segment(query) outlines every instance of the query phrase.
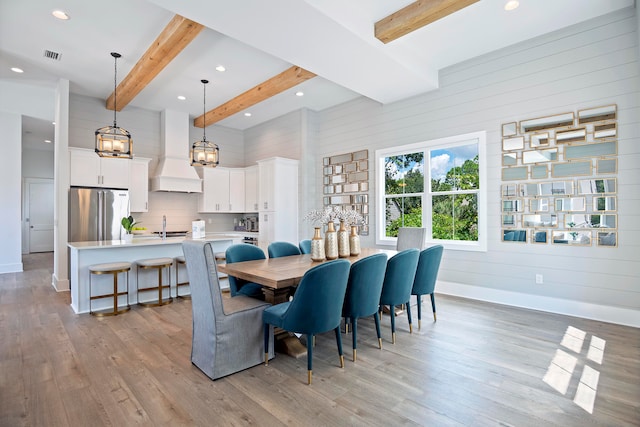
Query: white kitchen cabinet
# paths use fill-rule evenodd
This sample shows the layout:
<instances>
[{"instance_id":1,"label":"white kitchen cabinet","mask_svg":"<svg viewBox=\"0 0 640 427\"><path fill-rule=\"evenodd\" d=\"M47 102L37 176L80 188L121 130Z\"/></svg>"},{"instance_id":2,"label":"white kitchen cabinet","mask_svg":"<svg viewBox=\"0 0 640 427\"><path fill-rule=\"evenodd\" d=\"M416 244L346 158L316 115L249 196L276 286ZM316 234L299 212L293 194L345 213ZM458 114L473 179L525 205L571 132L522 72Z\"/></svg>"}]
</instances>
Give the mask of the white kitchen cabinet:
<instances>
[{"instance_id":1,"label":"white kitchen cabinet","mask_svg":"<svg viewBox=\"0 0 640 427\"><path fill-rule=\"evenodd\" d=\"M202 171L203 175L203 191L199 196L198 211L202 213L227 213L232 212L243 213L245 208L245 178L244 169L240 168L209 168L205 167Z\"/></svg>"},{"instance_id":2,"label":"white kitchen cabinet","mask_svg":"<svg viewBox=\"0 0 640 427\"><path fill-rule=\"evenodd\" d=\"M94 151L83 149L69 149L70 157L70 185L77 186L98 187L124 189L128 189L129 185L129 175L130 159L104 158L97 155Z\"/></svg>"},{"instance_id":3,"label":"white kitchen cabinet","mask_svg":"<svg viewBox=\"0 0 640 427\"><path fill-rule=\"evenodd\" d=\"M258 161L259 191L259 245L265 252L270 243L276 241L286 241L296 244L298 243L298 161L296 160L275 157Z\"/></svg>"},{"instance_id":4,"label":"white kitchen cabinet","mask_svg":"<svg viewBox=\"0 0 640 427\"><path fill-rule=\"evenodd\" d=\"M245 170L242 168L238 168L234 169L229 169L229 211L234 212L243 213L245 210Z\"/></svg>"},{"instance_id":5,"label":"white kitchen cabinet","mask_svg":"<svg viewBox=\"0 0 640 427\"><path fill-rule=\"evenodd\" d=\"M129 185L130 199L130 212L148 212L149 167L150 159L137 157L130 161L130 181Z\"/></svg>"},{"instance_id":6,"label":"white kitchen cabinet","mask_svg":"<svg viewBox=\"0 0 640 427\"><path fill-rule=\"evenodd\" d=\"M258 206L259 202L258 195L258 165L245 168L245 212L258 212Z\"/></svg>"}]
</instances>

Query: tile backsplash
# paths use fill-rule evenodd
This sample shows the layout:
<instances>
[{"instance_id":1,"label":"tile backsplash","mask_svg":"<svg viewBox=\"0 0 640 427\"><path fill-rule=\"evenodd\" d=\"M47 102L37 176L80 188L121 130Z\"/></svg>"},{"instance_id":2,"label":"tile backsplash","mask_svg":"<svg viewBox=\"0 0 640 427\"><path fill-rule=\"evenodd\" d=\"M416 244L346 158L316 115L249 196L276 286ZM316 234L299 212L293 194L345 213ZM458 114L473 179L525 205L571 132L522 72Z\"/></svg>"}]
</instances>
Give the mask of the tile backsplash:
<instances>
[{"instance_id":1,"label":"tile backsplash","mask_svg":"<svg viewBox=\"0 0 640 427\"><path fill-rule=\"evenodd\" d=\"M205 221L206 228L206 232L232 231L234 227L234 218L240 218L244 216L240 214L214 214L198 213L197 209L198 203L198 195L193 193L149 192L149 208L148 212L133 212L132 215L138 224L142 227L146 227L149 232L162 231L162 222L163 214L167 218L167 230L172 231L190 231L192 221L200 219Z\"/></svg>"}]
</instances>

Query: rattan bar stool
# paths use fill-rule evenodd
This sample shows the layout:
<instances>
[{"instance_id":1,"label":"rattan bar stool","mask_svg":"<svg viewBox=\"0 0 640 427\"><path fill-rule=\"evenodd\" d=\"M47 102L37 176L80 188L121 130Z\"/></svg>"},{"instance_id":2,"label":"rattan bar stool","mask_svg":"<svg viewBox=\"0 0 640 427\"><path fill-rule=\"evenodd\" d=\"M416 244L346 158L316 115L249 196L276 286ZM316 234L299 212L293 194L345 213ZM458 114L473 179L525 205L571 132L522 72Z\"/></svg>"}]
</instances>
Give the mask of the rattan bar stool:
<instances>
[{"instance_id":1,"label":"rattan bar stool","mask_svg":"<svg viewBox=\"0 0 640 427\"><path fill-rule=\"evenodd\" d=\"M143 306L150 307L160 306L169 304L173 302L173 300L170 287L171 267L173 263L173 258L153 258L135 261L138 267L137 271L138 295L138 304ZM157 285L144 288L140 287L139 275L141 268L142 270L155 269L158 273L158 281ZM158 300L155 302L140 302L140 292L150 291L154 290L158 292ZM168 272L166 276L169 280L169 284L163 284L162 275L162 271L166 268ZM169 289L169 298L163 299L163 289Z\"/></svg>"},{"instance_id":2,"label":"rattan bar stool","mask_svg":"<svg viewBox=\"0 0 640 427\"><path fill-rule=\"evenodd\" d=\"M89 296L90 314L98 317L107 316L114 316L129 311L130 307L128 299L129 273L132 264L128 262L117 262L115 263L110 263L98 264L89 266L90 275L89 288ZM101 275L104 274L113 274L113 293L105 294L94 296L91 295L92 289L92 281L93 275ZM98 311L94 312L92 308L91 301L103 298L113 298L113 308L109 311ZM126 287L124 291L119 291L118 278L119 273L126 273ZM120 296L126 296L126 305L122 308L118 308L118 301Z\"/></svg>"},{"instance_id":3,"label":"rattan bar stool","mask_svg":"<svg viewBox=\"0 0 640 427\"><path fill-rule=\"evenodd\" d=\"M179 282L179 268L181 265L185 267L184 271L186 272L186 261L184 256L175 256L176 268L175 266L176 272L176 297L178 298L191 299L191 295L180 295L180 288L185 286L189 286L190 284L188 280L184 282Z\"/></svg>"}]
</instances>

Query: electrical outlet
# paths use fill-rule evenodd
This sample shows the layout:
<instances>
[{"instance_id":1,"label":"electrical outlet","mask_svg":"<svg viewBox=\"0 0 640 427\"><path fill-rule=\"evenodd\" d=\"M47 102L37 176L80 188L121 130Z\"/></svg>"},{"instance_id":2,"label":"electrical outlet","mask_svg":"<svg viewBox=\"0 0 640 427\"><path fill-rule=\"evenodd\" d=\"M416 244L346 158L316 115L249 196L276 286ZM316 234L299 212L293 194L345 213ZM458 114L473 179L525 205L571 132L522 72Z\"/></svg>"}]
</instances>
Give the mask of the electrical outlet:
<instances>
[{"instance_id":1,"label":"electrical outlet","mask_svg":"<svg viewBox=\"0 0 640 427\"><path fill-rule=\"evenodd\" d=\"M536 274L535 279L536 284L543 284L543 275L541 274Z\"/></svg>"},{"instance_id":2,"label":"electrical outlet","mask_svg":"<svg viewBox=\"0 0 640 427\"><path fill-rule=\"evenodd\" d=\"M208 224L212 224L212 219L210 218L208 218Z\"/></svg>"}]
</instances>

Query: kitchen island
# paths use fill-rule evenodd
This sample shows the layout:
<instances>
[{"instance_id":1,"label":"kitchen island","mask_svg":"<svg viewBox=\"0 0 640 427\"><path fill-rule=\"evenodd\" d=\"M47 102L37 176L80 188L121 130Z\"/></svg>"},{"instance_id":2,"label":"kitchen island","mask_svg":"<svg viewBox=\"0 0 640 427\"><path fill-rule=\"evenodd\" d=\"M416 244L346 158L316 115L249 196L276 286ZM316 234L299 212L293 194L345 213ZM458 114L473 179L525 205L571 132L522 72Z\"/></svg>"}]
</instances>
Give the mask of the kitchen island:
<instances>
[{"instance_id":1,"label":"kitchen island","mask_svg":"<svg viewBox=\"0 0 640 427\"><path fill-rule=\"evenodd\" d=\"M75 313L88 313L90 300L89 287L90 274L89 266L95 264L118 262L132 262L132 267L129 276L129 289L128 302L133 305L137 303L137 278L135 260L164 257L174 258L183 254L182 247L182 242L190 238L180 237L166 238L142 236L135 238L129 243L122 240L104 241L72 242L68 243L70 267L69 271L71 294L71 306ZM231 244L242 243L242 236L238 234L227 234L207 233L206 238L197 240L205 240L211 242L214 252L224 252ZM92 283L94 295L112 292L113 288L111 275L93 276ZM108 298L93 300L92 307L94 311L110 308L112 303ZM171 294L176 296L175 262L168 280L171 284ZM147 283L151 279L145 274ZM186 273L181 268L181 276Z\"/></svg>"}]
</instances>

